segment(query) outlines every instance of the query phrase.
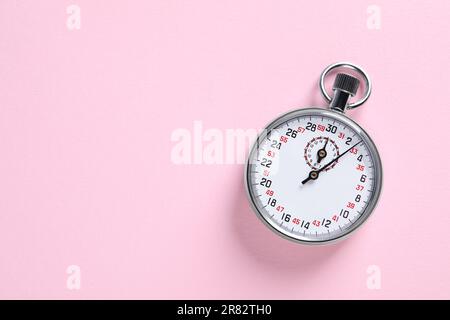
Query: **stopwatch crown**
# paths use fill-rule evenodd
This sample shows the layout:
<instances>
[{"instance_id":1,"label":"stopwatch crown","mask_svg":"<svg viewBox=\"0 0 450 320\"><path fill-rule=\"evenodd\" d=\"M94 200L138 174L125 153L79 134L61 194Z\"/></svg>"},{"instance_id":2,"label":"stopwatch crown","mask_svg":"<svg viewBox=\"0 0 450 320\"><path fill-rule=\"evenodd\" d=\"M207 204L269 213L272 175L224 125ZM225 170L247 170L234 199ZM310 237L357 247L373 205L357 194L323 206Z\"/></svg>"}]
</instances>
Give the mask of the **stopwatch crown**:
<instances>
[{"instance_id":1,"label":"stopwatch crown","mask_svg":"<svg viewBox=\"0 0 450 320\"><path fill-rule=\"evenodd\" d=\"M330 65L322 71L319 82L319 86L322 94L329 103L331 101L330 108L336 111L345 112L346 109L353 109L363 104L370 97L372 86L369 77L365 71L360 67L352 63L346 62L338 62ZM334 92L334 96L332 97L326 92L325 85L325 78L328 73L333 70L340 67L345 67L356 71L361 77L359 78L365 81L365 91L363 97L357 101L352 103L348 103L349 98L356 94L359 84L359 80L347 74L339 73L337 75L333 86Z\"/></svg>"},{"instance_id":2,"label":"stopwatch crown","mask_svg":"<svg viewBox=\"0 0 450 320\"><path fill-rule=\"evenodd\" d=\"M335 79L333 86L333 90L338 90L346 92L353 96L356 94L360 83L360 81L356 78L347 74L343 73L338 73Z\"/></svg>"}]
</instances>

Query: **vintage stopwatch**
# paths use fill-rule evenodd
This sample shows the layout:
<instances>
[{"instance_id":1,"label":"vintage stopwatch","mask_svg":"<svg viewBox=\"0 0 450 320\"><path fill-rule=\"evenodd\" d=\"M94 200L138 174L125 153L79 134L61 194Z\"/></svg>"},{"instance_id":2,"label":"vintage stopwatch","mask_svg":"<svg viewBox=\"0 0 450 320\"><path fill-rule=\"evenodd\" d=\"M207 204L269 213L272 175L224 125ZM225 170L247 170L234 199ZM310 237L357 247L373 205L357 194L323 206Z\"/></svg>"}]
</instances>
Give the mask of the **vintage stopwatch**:
<instances>
[{"instance_id":1,"label":"vintage stopwatch","mask_svg":"<svg viewBox=\"0 0 450 320\"><path fill-rule=\"evenodd\" d=\"M330 243L347 236L358 228L371 214L379 198L382 184L382 168L379 154L369 135L357 124L345 115L345 111L359 106L367 100L371 92L371 83L367 73L354 64L341 62L329 66L322 72L319 83L322 94L330 103L329 109L317 108L306 108L289 112L272 121L258 137L250 151L245 170L245 183L250 203L259 218L271 229L283 237L304 244L317 244ZM365 94L359 102L349 103L349 99L356 94L360 81L347 73L337 73L333 87L334 96L330 98L325 88L325 77L335 68L349 68L357 72L365 79Z\"/></svg>"}]
</instances>

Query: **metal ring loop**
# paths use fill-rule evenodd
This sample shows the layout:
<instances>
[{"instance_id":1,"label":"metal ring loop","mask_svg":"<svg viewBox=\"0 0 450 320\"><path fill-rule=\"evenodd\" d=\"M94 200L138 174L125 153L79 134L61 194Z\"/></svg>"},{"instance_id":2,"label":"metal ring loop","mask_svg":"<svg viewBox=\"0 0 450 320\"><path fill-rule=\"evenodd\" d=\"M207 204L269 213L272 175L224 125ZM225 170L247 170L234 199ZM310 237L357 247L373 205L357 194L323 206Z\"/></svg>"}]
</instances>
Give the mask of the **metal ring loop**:
<instances>
[{"instance_id":1,"label":"metal ring loop","mask_svg":"<svg viewBox=\"0 0 450 320\"><path fill-rule=\"evenodd\" d=\"M356 71L364 78L365 86L366 86L365 91L364 97L358 101L350 104L347 107L347 109L352 109L357 107L363 104L369 97L371 93L372 89L372 84L370 79L367 73L360 67L351 63L347 62L340 62L329 65L326 69L324 69L321 75L319 84L322 94L327 101L331 103L332 99L326 91L324 81L327 74L332 70L341 67L346 67Z\"/></svg>"}]
</instances>

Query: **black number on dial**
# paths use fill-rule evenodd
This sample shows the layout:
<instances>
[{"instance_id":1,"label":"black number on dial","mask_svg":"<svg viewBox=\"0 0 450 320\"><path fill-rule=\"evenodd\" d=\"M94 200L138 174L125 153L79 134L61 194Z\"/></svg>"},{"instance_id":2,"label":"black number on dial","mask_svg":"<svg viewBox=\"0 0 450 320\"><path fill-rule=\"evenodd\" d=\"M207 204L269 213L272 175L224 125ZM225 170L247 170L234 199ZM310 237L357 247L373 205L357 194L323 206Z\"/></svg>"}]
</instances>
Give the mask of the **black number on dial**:
<instances>
[{"instance_id":1,"label":"black number on dial","mask_svg":"<svg viewBox=\"0 0 450 320\"><path fill-rule=\"evenodd\" d=\"M345 141L346 145L350 145L352 141L352 138L351 137L347 137L346 142Z\"/></svg>"},{"instance_id":2,"label":"black number on dial","mask_svg":"<svg viewBox=\"0 0 450 320\"><path fill-rule=\"evenodd\" d=\"M337 129L337 126L336 126L329 124L328 125L326 129L327 132L336 133Z\"/></svg>"},{"instance_id":3,"label":"black number on dial","mask_svg":"<svg viewBox=\"0 0 450 320\"><path fill-rule=\"evenodd\" d=\"M266 159L268 158L263 158L261 162L261 165L266 167L269 168L270 168L271 164L272 164L272 160Z\"/></svg>"},{"instance_id":4,"label":"black number on dial","mask_svg":"<svg viewBox=\"0 0 450 320\"><path fill-rule=\"evenodd\" d=\"M271 146L272 148L281 149L281 143L276 140L273 140Z\"/></svg>"},{"instance_id":5,"label":"black number on dial","mask_svg":"<svg viewBox=\"0 0 450 320\"><path fill-rule=\"evenodd\" d=\"M298 131L297 133L297 131L292 129L293 128L288 128L286 134L286 136L291 136L289 137L296 138L297 136Z\"/></svg>"},{"instance_id":6,"label":"black number on dial","mask_svg":"<svg viewBox=\"0 0 450 320\"><path fill-rule=\"evenodd\" d=\"M340 216L342 216L344 218L348 218L349 215L349 211L342 209L341 208Z\"/></svg>"},{"instance_id":7,"label":"black number on dial","mask_svg":"<svg viewBox=\"0 0 450 320\"><path fill-rule=\"evenodd\" d=\"M268 188L271 186L272 182L271 180L264 178L263 177L260 183L260 185L264 186Z\"/></svg>"},{"instance_id":8,"label":"black number on dial","mask_svg":"<svg viewBox=\"0 0 450 320\"><path fill-rule=\"evenodd\" d=\"M314 124L310 122L308 122L306 128L306 130L309 130L313 132L316 131L316 124Z\"/></svg>"},{"instance_id":9,"label":"black number on dial","mask_svg":"<svg viewBox=\"0 0 450 320\"><path fill-rule=\"evenodd\" d=\"M268 204L273 207L275 207L276 203L276 199L272 198L269 198L268 200Z\"/></svg>"}]
</instances>

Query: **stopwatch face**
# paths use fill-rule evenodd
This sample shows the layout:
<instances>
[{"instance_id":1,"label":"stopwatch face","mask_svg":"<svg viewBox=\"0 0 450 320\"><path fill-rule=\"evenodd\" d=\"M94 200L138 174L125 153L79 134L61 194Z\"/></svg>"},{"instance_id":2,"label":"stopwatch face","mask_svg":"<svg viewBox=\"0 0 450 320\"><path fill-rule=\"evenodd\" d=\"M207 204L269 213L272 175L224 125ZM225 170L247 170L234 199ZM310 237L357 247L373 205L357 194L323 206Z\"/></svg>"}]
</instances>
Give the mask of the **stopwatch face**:
<instances>
[{"instance_id":1,"label":"stopwatch face","mask_svg":"<svg viewBox=\"0 0 450 320\"><path fill-rule=\"evenodd\" d=\"M379 155L374 144L365 131L354 122L338 112L314 108L294 111L282 116L271 123L258 138L249 155L246 171L246 185L250 201L256 213L270 228L288 239L304 243L327 243L341 238L349 234L362 224L372 212L380 194L382 179L382 170Z\"/></svg>"}]
</instances>

